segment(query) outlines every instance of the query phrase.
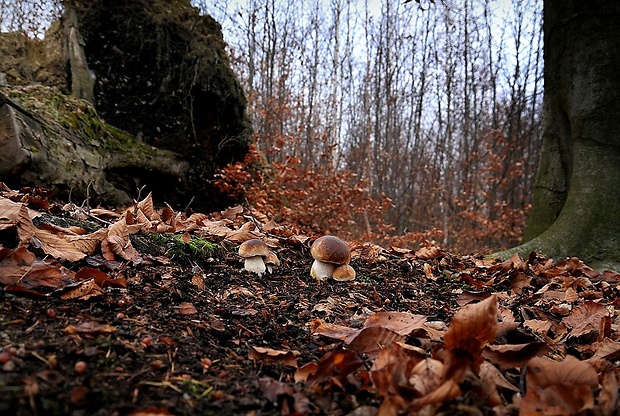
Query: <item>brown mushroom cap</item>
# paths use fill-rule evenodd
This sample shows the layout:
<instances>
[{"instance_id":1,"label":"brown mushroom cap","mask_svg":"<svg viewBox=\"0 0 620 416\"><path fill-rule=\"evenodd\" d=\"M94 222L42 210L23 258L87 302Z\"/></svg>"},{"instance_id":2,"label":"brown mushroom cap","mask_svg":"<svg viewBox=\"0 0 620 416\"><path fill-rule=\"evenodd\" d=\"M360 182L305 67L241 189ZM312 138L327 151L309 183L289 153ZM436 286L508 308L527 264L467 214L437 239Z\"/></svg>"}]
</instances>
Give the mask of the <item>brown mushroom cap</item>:
<instances>
[{"instance_id":1,"label":"brown mushroom cap","mask_svg":"<svg viewBox=\"0 0 620 416\"><path fill-rule=\"evenodd\" d=\"M269 250L266 244L262 240L258 239L251 239L246 241L239 246L239 255L245 258L258 256L265 257L269 254Z\"/></svg>"},{"instance_id":2,"label":"brown mushroom cap","mask_svg":"<svg viewBox=\"0 0 620 416\"><path fill-rule=\"evenodd\" d=\"M326 235L315 240L311 247L311 254L315 260L317 260L328 263L337 264L348 264L350 261L351 255L349 247L344 241L337 237Z\"/></svg>"},{"instance_id":3,"label":"brown mushroom cap","mask_svg":"<svg viewBox=\"0 0 620 416\"><path fill-rule=\"evenodd\" d=\"M265 264L273 266L280 266L280 261L275 253L271 251L269 251L268 254L265 259Z\"/></svg>"},{"instance_id":4,"label":"brown mushroom cap","mask_svg":"<svg viewBox=\"0 0 620 416\"><path fill-rule=\"evenodd\" d=\"M355 279L356 273L354 269L348 264L344 264L339 266L334 269L331 276L334 280L339 281L351 281Z\"/></svg>"}]
</instances>

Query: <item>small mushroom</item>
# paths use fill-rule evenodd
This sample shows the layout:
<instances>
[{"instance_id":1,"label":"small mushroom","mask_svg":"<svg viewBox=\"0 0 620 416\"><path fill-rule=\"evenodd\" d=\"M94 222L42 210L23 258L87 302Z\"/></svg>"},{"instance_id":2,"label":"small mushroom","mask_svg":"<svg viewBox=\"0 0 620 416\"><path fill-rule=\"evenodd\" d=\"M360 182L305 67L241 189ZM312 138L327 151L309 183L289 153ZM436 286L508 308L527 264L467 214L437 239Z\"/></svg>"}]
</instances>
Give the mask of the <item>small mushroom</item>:
<instances>
[{"instance_id":1,"label":"small mushroom","mask_svg":"<svg viewBox=\"0 0 620 416\"><path fill-rule=\"evenodd\" d=\"M273 269L280 266L280 262L277 256L274 252L270 251L269 252L267 256L264 261L268 272L272 273Z\"/></svg>"},{"instance_id":2,"label":"small mushroom","mask_svg":"<svg viewBox=\"0 0 620 416\"><path fill-rule=\"evenodd\" d=\"M266 267L264 259L268 256L269 250L266 244L261 239L251 239L246 241L239 246L239 255L244 258L244 269L258 274L259 276L265 273Z\"/></svg>"},{"instance_id":3,"label":"small mushroom","mask_svg":"<svg viewBox=\"0 0 620 416\"><path fill-rule=\"evenodd\" d=\"M328 235L321 237L314 241L311 248L311 254L314 259L310 273L312 277L319 280L323 280L333 276L334 270L340 266L349 264L351 255L349 247L344 241L337 237ZM347 269L344 277L351 276L350 270ZM353 278L356 276L353 273ZM352 280L350 277L348 280Z\"/></svg>"},{"instance_id":4,"label":"small mushroom","mask_svg":"<svg viewBox=\"0 0 620 416\"><path fill-rule=\"evenodd\" d=\"M351 281L355 279L356 273L354 269L348 264L346 264L335 267L332 274L332 278L337 281Z\"/></svg>"}]
</instances>

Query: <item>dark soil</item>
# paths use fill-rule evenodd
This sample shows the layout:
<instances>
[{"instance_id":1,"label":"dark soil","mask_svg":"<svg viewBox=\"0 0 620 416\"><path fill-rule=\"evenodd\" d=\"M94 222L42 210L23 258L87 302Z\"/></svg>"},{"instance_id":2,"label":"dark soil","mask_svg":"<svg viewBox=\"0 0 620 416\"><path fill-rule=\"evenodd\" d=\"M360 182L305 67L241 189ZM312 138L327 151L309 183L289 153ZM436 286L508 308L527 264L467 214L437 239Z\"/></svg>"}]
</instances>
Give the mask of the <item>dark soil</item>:
<instances>
[{"instance_id":1,"label":"dark soil","mask_svg":"<svg viewBox=\"0 0 620 416\"><path fill-rule=\"evenodd\" d=\"M455 298L462 283L449 279L455 267L462 267L461 260L448 256L431 261L438 280L426 279L421 262L400 258L390 258L366 263L358 257L351 261L359 276L355 282L315 281L309 275L311 258L306 247L283 247L277 253L282 261L282 267L262 277L246 272L234 251L222 252L217 257L174 260L168 265L124 266L109 275L127 277L127 289L107 288L104 295L87 301L63 300L56 297L29 299L0 291L0 345L6 353L0 376L0 415L124 415L140 409L148 409L159 414L192 415L219 414L280 414L282 403L268 401L260 387L260 380L267 377L286 383L301 391L305 388L293 380L295 369L277 362L250 360L248 350L253 346L299 351L298 366L318 359L334 346L334 340L313 337L309 328L313 318L354 327L362 324L365 317L376 311L408 311L448 323L457 306ZM328 397L307 390L310 411L319 414L346 414L363 405L365 409L377 409L379 398L362 391L345 394L334 390ZM114 333L68 334L64 329L71 325L77 326L85 322L111 325ZM182 302L191 303L198 312L187 314ZM84 264L73 264L76 270Z\"/></svg>"}]
</instances>

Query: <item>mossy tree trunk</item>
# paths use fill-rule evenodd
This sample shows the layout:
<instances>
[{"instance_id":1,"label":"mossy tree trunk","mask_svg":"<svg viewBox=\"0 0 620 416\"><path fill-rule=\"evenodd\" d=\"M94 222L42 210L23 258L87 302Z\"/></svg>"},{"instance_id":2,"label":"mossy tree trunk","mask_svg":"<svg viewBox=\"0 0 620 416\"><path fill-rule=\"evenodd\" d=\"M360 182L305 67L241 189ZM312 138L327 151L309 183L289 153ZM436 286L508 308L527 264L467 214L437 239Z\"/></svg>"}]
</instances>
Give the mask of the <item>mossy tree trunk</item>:
<instances>
[{"instance_id":1,"label":"mossy tree trunk","mask_svg":"<svg viewBox=\"0 0 620 416\"><path fill-rule=\"evenodd\" d=\"M502 259L516 253L526 256L532 251L558 259L574 255L596 268L620 270L620 3L616 0L599 0L587 2L576 0L544 0L545 67L544 126L541 158L533 199L533 209L522 245L498 254Z\"/></svg>"}]
</instances>

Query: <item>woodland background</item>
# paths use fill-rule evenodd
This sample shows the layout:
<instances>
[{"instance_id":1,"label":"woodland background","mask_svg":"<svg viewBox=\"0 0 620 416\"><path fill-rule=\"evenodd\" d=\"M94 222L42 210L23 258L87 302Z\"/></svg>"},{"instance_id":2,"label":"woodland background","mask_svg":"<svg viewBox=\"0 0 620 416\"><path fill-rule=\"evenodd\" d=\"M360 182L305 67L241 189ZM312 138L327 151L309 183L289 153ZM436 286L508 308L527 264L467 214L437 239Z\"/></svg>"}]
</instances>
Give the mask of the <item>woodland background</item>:
<instances>
[{"instance_id":1,"label":"woodland background","mask_svg":"<svg viewBox=\"0 0 620 416\"><path fill-rule=\"evenodd\" d=\"M256 144L244 160L220 171L217 186L278 221L297 226L303 232L337 234L346 239L368 240L402 246L430 239L455 252L472 252L509 247L518 243L526 223L539 153L541 132L542 76L542 3L531 0L489 0L443 1L440 6L427 2L329 0L313 3L252 0L235 2L201 0L192 3L221 23L233 66L244 87ZM0 22L3 30L20 30L32 36L42 36L46 23L58 15L59 5L2 0Z\"/></svg>"}]
</instances>

